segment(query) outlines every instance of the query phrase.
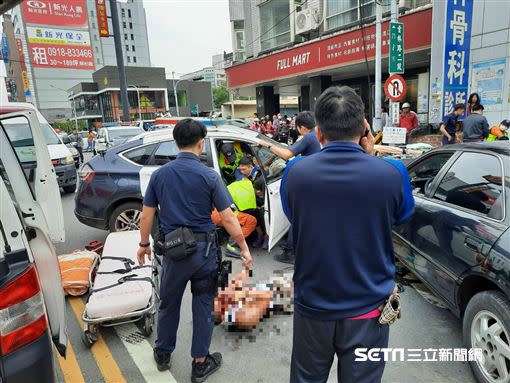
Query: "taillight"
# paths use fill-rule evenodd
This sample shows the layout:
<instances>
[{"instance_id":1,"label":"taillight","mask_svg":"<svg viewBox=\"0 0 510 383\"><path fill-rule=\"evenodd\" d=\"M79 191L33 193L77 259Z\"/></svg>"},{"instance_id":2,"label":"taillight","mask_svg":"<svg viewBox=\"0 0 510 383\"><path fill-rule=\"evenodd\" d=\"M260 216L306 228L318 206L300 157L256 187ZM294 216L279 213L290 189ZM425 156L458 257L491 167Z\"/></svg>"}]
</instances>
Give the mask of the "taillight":
<instances>
[{"instance_id":1,"label":"taillight","mask_svg":"<svg viewBox=\"0 0 510 383\"><path fill-rule=\"evenodd\" d=\"M43 300L35 267L32 265L21 275L0 289L0 355L4 356L28 344L37 339L47 331L48 327Z\"/></svg>"},{"instance_id":2,"label":"taillight","mask_svg":"<svg viewBox=\"0 0 510 383\"><path fill-rule=\"evenodd\" d=\"M81 181L89 183L91 182L95 174L91 167L86 164L85 163L78 173L78 175Z\"/></svg>"}]
</instances>

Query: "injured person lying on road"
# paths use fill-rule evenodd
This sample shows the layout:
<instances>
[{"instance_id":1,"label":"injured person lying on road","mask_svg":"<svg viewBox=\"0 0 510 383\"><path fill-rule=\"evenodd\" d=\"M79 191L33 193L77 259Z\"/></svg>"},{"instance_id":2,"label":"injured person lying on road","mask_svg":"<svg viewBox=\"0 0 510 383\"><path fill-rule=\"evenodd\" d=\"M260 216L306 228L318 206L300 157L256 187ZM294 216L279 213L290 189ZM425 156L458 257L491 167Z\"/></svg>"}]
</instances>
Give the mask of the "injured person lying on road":
<instances>
[{"instance_id":1,"label":"injured person lying on road","mask_svg":"<svg viewBox=\"0 0 510 383\"><path fill-rule=\"evenodd\" d=\"M225 288L220 290L214 302L214 315L216 323L224 322L233 328L247 330L255 328L264 318L268 318L273 312L288 314L293 312L293 293L292 272L275 271L271 276L268 281L251 282L248 270L244 270L232 277L229 285Z\"/></svg>"}]
</instances>

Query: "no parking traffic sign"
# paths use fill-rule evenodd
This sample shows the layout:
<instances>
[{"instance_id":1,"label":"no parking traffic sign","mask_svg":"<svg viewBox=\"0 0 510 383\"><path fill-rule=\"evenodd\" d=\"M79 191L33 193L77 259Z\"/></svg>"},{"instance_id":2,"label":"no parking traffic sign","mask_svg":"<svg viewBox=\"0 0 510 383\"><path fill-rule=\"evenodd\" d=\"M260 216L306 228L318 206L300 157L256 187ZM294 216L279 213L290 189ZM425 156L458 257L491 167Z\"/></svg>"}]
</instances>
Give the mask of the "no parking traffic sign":
<instances>
[{"instance_id":1,"label":"no parking traffic sign","mask_svg":"<svg viewBox=\"0 0 510 383\"><path fill-rule=\"evenodd\" d=\"M389 99L395 102L402 100L404 97L407 89L405 81L403 77L397 74L393 74L386 80L384 88L385 94Z\"/></svg>"}]
</instances>

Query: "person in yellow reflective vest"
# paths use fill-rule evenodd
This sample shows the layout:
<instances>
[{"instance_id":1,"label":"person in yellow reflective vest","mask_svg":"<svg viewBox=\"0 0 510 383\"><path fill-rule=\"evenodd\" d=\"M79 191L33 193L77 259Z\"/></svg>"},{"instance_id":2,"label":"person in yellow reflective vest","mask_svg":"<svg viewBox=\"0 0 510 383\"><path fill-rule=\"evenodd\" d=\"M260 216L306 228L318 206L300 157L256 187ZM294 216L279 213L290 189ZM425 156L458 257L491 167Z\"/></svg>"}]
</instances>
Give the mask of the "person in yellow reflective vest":
<instances>
[{"instance_id":1,"label":"person in yellow reflective vest","mask_svg":"<svg viewBox=\"0 0 510 383\"><path fill-rule=\"evenodd\" d=\"M239 211L252 215L257 219L257 225L256 229L257 237L253 244L253 247L261 247L267 250L268 238L264 230L264 211L263 207L257 207L257 193L255 187L260 188L254 184L263 184L263 178L259 177L258 182L254 183L247 178L231 183L227 188L232 197L234 203Z\"/></svg>"},{"instance_id":2,"label":"person in yellow reflective vest","mask_svg":"<svg viewBox=\"0 0 510 383\"><path fill-rule=\"evenodd\" d=\"M508 140L509 138L508 134L508 130L510 127L510 120L506 119L501 122L499 126L495 126L491 128L490 133L487 139L487 141Z\"/></svg>"},{"instance_id":3,"label":"person in yellow reflective vest","mask_svg":"<svg viewBox=\"0 0 510 383\"><path fill-rule=\"evenodd\" d=\"M234 143L223 143L220 147L219 162L219 166L223 175L226 179L228 183L240 177L236 177L236 171L239 172L239 170L237 170L240 159L245 156L238 141Z\"/></svg>"}]
</instances>

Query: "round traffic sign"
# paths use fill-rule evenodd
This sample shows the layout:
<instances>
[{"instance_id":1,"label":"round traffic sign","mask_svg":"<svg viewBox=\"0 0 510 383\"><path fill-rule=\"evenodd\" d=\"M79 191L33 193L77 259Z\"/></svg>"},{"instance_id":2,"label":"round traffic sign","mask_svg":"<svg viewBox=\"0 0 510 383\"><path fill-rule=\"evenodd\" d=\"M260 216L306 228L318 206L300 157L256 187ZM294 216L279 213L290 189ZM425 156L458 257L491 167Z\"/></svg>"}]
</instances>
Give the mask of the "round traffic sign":
<instances>
[{"instance_id":1,"label":"round traffic sign","mask_svg":"<svg viewBox=\"0 0 510 383\"><path fill-rule=\"evenodd\" d=\"M386 81L384 87L385 95L391 100L396 102L401 100L404 98L407 89L405 81L403 77L397 74L392 74Z\"/></svg>"}]
</instances>

